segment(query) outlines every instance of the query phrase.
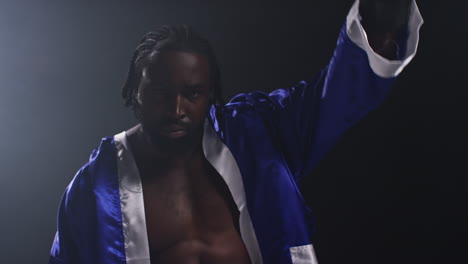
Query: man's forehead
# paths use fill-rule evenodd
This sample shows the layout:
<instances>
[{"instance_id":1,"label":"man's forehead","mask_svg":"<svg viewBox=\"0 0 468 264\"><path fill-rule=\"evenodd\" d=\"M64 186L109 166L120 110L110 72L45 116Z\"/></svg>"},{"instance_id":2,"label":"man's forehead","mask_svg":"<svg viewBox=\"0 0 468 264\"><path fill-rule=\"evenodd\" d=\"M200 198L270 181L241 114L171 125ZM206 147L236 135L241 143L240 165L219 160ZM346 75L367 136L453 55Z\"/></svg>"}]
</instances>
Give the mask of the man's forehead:
<instances>
[{"instance_id":1,"label":"man's forehead","mask_svg":"<svg viewBox=\"0 0 468 264\"><path fill-rule=\"evenodd\" d=\"M143 69L142 73L145 78L168 78L176 76L194 77L198 78L203 77L208 77L210 67L207 56L191 52L183 51L174 51L171 50L167 51L154 51L149 56L147 65Z\"/></svg>"}]
</instances>

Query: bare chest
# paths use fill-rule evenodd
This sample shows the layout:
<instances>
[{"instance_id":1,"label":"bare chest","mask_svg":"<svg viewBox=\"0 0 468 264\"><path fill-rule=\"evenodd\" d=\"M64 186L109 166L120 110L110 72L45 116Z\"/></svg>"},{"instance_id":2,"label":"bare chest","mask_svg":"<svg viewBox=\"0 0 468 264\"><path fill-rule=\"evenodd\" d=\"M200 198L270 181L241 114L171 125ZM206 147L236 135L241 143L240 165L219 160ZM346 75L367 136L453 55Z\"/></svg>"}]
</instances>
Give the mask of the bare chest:
<instances>
[{"instance_id":1,"label":"bare chest","mask_svg":"<svg viewBox=\"0 0 468 264\"><path fill-rule=\"evenodd\" d=\"M147 182L143 181L143 187L145 212L152 263L250 263L246 249L240 236L238 219L239 213L228 188L219 174L213 168L209 168L187 171L179 170L172 171L165 175L158 175L157 180ZM188 173L191 175L182 175Z\"/></svg>"}]
</instances>

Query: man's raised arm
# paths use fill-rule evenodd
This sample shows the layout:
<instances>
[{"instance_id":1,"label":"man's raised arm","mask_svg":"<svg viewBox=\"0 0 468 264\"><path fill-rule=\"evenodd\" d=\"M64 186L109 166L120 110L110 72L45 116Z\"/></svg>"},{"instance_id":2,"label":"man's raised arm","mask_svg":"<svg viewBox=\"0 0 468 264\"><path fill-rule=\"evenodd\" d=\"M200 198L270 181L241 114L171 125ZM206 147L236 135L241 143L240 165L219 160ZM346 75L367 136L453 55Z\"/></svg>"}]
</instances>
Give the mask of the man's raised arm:
<instances>
[{"instance_id":1,"label":"man's raised arm","mask_svg":"<svg viewBox=\"0 0 468 264\"><path fill-rule=\"evenodd\" d=\"M258 106L264 105L267 100L273 106L271 123L274 130L278 131L279 141L290 169L296 181L311 171L345 131L382 103L388 94L395 78L412 59L416 52L419 29L423 22L416 4L415 0L356 0L349 13L339 36L333 56L328 66L312 80L302 81L293 87L275 90L266 96L259 92L241 95L234 98L231 102L258 101Z\"/></svg>"}]
</instances>

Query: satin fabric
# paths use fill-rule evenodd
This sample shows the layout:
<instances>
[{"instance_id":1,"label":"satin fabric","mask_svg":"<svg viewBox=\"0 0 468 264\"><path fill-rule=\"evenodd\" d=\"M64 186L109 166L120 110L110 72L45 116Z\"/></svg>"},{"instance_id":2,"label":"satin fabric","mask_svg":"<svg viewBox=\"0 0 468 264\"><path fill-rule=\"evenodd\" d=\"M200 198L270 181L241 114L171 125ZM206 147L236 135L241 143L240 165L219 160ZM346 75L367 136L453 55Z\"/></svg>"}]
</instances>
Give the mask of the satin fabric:
<instances>
[{"instance_id":1,"label":"satin fabric","mask_svg":"<svg viewBox=\"0 0 468 264\"><path fill-rule=\"evenodd\" d=\"M59 207L58 228L51 251L51 257L49 263L76 263L91 264L96 263L109 264L126 263L125 254L124 238L122 230L122 217L116 161L116 152L113 138L104 138L98 148L92 152L89 162L79 170L72 181L66 189Z\"/></svg>"}]
</instances>

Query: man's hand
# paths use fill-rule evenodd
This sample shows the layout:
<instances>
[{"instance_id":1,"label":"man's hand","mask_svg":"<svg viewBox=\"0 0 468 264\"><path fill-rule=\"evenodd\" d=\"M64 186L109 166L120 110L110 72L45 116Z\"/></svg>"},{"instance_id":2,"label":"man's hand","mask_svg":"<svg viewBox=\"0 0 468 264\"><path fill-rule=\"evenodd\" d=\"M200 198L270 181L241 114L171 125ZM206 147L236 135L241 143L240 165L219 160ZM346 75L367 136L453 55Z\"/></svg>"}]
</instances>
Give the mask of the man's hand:
<instances>
[{"instance_id":1,"label":"man's hand","mask_svg":"<svg viewBox=\"0 0 468 264\"><path fill-rule=\"evenodd\" d=\"M399 55L399 48L396 42L398 35L407 28L409 17L412 0L360 0L359 11L362 18L361 23L368 35L369 43L374 50L374 51L388 59L397 59Z\"/></svg>"}]
</instances>

